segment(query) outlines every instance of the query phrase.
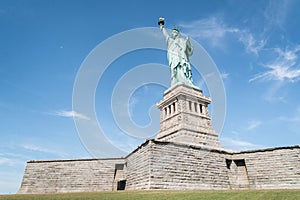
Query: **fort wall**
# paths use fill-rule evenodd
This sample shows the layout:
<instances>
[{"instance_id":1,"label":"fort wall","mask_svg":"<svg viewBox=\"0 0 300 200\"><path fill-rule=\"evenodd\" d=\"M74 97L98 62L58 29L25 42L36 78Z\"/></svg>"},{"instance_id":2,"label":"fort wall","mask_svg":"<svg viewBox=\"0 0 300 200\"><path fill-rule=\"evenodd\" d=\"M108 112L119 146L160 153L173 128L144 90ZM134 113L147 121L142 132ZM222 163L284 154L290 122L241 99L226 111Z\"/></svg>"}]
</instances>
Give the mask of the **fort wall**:
<instances>
[{"instance_id":1,"label":"fort wall","mask_svg":"<svg viewBox=\"0 0 300 200\"><path fill-rule=\"evenodd\" d=\"M253 189L300 189L300 146L281 147L249 151L240 152L232 155L233 162L238 160L240 165L243 165L243 159L245 162L245 176L248 176L248 188ZM239 178L237 178L238 169L233 174L233 179L235 176L236 184L233 188L240 187L238 186ZM233 165L237 165L233 163Z\"/></svg>"},{"instance_id":2,"label":"fort wall","mask_svg":"<svg viewBox=\"0 0 300 200\"><path fill-rule=\"evenodd\" d=\"M144 143L126 157L126 162L127 160L126 167L127 167L126 174L126 190L137 190L150 189L150 164L151 144L151 140L148 140L148 141Z\"/></svg>"},{"instance_id":3,"label":"fort wall","mask_svg":"<svg viewBox=\"0 0 300 200\"><path fill-rule=\"evenodd\" d=\"M132 190L150 190L154 189L179 190L192 190L215 189L219 190L228 189L300 189L300 146L283 147L237 152L230 152L229 150L213 149L182 144L152 140L148 140L136 149L125 158L103 159L91 159L47 161L29 161L27 165L19 193L45 193L78 192L110 191L119 189ZM121 181L123 185L120 186Z\"/></svg>"},{"instance_id":4,"label":"fort wall","mask_svg":"<svg viewBox=\"0 0 300 200\"><path fill-rule=\"evenodd\" d=\"M115 174L115 168L116 164L124 164L125 161L122 157L117 159L89 159L67 160L34 161L27 162L27 164L21 187L18 193L22 194L37 193L52 193L75 192L84 192L107 191L111 192Z\"/></svg>"},{"instance_id":5,"label":"fort wall","mask_svg":"<svg viewBox=\"0 0 300 200\"><path fill-rule=\"evenodd\" d=\"M167 142L154 141L151 150L151 164L150 168L151 174L151 185L150 189L186 190L207 189L229 189L229 180L226 167L225 158L228 153L211 149L203 148Z\"/></svg>"}]
</instances>

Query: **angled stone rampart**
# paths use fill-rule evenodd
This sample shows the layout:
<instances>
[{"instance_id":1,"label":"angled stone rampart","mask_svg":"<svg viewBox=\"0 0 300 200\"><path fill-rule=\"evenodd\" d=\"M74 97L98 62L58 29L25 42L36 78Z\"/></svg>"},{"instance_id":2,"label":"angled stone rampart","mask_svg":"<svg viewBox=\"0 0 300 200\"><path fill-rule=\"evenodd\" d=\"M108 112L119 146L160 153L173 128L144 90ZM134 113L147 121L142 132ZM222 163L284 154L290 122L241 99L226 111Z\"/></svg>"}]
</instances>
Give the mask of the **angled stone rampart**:
<instances>
[{"instance_id":1,"label":"angled stone rampart","mask_svg":"<svg viewBox=\"0 0 300 200\"><path fill-rule=\"evenodd\" d=\"M28 161L26 167L19 194L42 193L52 193L75 192L84 192L107 191L111 191L114 179L115 167L116 164L124 164L125 160L122 158L113 159L89 159L67 160L34 161Z\"/></svg>"}]
</instances>

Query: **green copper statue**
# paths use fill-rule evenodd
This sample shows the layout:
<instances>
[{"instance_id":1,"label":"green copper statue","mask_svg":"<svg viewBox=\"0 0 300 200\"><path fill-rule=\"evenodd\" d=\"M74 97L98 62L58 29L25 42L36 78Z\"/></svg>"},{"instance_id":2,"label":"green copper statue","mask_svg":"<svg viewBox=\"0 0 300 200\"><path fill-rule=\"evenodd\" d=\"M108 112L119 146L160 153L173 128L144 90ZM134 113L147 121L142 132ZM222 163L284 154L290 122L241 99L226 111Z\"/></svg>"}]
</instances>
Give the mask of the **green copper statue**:
<instances>
[{"instance_id":1,"label":"green copper statue","mask_svg":"<svg viewBox=\"0 0 300 200\"><path fill-rule=\"evenodd\" d=\"M190 41L188 37L186 38L181 37L179 30L177 28L173 28L172 31L172 35L170 36L164 27L164 18L160 18L158 22L158 23L163 34L165 36L168 48L168 52L167 54L170 68L171 72L171 86L173 86L179 83L182 83L192 87L195 87L192 80L192 73L189 58L192 55L193 51Z\"/></svg>"}]
</instances>

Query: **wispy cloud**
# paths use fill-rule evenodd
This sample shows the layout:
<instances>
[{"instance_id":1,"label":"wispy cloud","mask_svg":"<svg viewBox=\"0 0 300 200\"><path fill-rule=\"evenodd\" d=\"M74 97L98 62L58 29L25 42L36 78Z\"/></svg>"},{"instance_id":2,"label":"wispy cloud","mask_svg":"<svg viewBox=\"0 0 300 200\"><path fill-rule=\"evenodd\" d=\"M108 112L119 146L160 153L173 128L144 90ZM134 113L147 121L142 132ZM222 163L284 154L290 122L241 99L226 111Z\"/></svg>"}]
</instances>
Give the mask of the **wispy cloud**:
<instances>
[{"instance_id":1,"label":"wispy cloud","mask_svg":"<svg viewBox=\"0 0 300 200\"><path fill-rule=\"evenodd\" d=\"M62 111L55 111L53 114L57 116L65 117L69 117L85 120L90 120L90 118L82 114L72 110L73 111L60 110Z\"/></svg>"},{"instance_id":2,"label":"wispy cloud","mask_svg":"<svg viewBox=\"0 0 300 200\"><path fill-rule=\"evenodd\" d=\"M248 122L248 124L246 128L247 131L250 131L256 128L262 124L262 122L257 120L253 120L253 121Z\"/></svg>"},{"instance_id":3,"label":"wispy cloud","mask_svg":"<svg viewBox=\"0 0 300 200\"><path fill-rule=\"evenodd\" d=\"M222 20L218 19L215 17L211 17L209 18L202 19L194 21L193 21L189 23L181 23L179 26L187 30L190 36L197 38L201 38L212 39L212 38L219 39L225 37L226 33L231 33L238 32L239 30L235 28L231 28L222 22Z\"/></svg>"},{"instance_id":4,"label":"wispy cloud","mask_svg":"<svg viewBox=\"0 0 300 200\"><path fill-rule=\"evenodd\" d=\"M286 96L285 98L286 93L287 92L282 89L286 84L286 83L282 81L278 81L272 84L271 85L263 95L264 100L268 101L269 102L277 102L286 103ZM278 91L281 91L279 94Z\"/></svg>"},{"instance_id":5,"label":"wispy cloud","mask_svg":"<svg viewBox=\"0 0 300 200\"><path fill-rule=\"evenodd\" d=\"M239 30L237 35L239 40L239 41L243 43L245 47L247 52L251 53L255 53L253 54L258 55L261 50L263 49L267 42L267 40L265 39L261 39L259 40L254 38L253 33L252 35L249 31L243 30Z\"/></svg>"},{"instance_id":6,"label":"wispy cloud","mask_svg":"<svg viewBox=\"0 0 300 200\"><path fill-rule=\"evenodd\" d=\"M211 17L190 22L179 24L189 36L202 40L206 40L213 46L222 48L227 37L234 37L243 44L246 52L251 53L259 57L265 57L260 53L267 52L273 55L266 61L260 64L267 69L265 72L258 74L248 81L251 82L258 80L265 81L270 80L295 82L300 80L300 72L299 61L300 45L298 45L294 48L290 49L291 48L282 49L278 47L276 48L265 48L267 44L267 39L262 35L256 36L249 30L237 27L231 27L221 20L215 17ZM271 11L279 8L272 4L266 10L266 21L274 21L278 26L283 23L280 16L284 16L289 5L285 5L285 9L274 15L270 15Z\"/></svg>"},{"instance_id":7,"label":"wispy cloud","mask_svg":"<svg viewBox=\"0 0 300 200\"><path fill-rule=\"evenodd\" d=\"M13 158L1 157L0 155L0 166L3 165L10 166L14 166L18 164L23 164L23 161L19 160L20 159Z\"/></svg>"},{"instance_id":8,"label":"wispy cloud","mask_svg":"<svg viewBox=\"0 0 300 200\"><path fill-rule=\"evenodd\" d=\"M42 153L49 154L57 155L61 157L64 157L68 155L65 153L50 149L49 149L35 145L22 145L22 149L23 148L29 151L33 151Z\"/></svg>"},{"instance_id":9,"label":"wispy cloud","mask_svg":"<svg viewBox=\"0 0 300 200\"><path fill-rule=\"evenodd\" d=\"M261 145L253 144L253 143L241 140L229 138L227 137L221 137L220 140L223 146L226 146L224 147L233 149L237 150L241 150L252 149L263 148L263 146Z\"/></svg>"},{"instance_id":10,"label":"wispy cloud","mask_svg":"<svg viewBox=\"0 0 300 200\"><path fill-rule=\"evenodd\" d=\"M178 26L183 28L186 33L190 36L196 39L209 41L210 44L214 47L218 47L223 48L224 42L226 39L226 37L234 37L245 46L246 51L250 53L258 54L260 50L264 47L266 43L266 39L257 39L247 30L235 27L231 27L222 21L222 19L218 19L215 17L208 18L193 21L189 23L183 23Z\"/></svg>"},{"instance_id":11,"label":"wispy cloud","mask_svg":"<svg viewBox=\"0 0 300 200\"><path fill-rule=\"evenodd\" d=\"M221 78L224 80L229 78L229 73L221 73Z\"/></svg>"},{"instance_id":12,"label":"wispy cloud","mask_svg":"<svg viewBox=\"0 0 300 200\"><path fill-rule=\"evenodd\" d=\"M291 43L287 41L288 46L284 44L284 37L282 37L279 44L271 44L272 34L275 29L278 30L284 27L286 16L291 5L288 2L284 1L282 6L272 2L267 3L266 7L263 14L260 19L266 24L260 31L250 27L245 28L245 27L227 24L224 17L211 17L183 23L179 24L184 33L200 41L204 42L214 48L218 48L222 49L226 48L226 41L232 41L232 39L243 45L245 53L256 56L253 65L260 68L256 68L252 67L255 71L260 70L258 73L250 75L249 83L257 82L262 83L268 82L266 90L262 96L263 99L269 102L281 102L286 103L286 97L287 93L281 92L279 93L283 87L287 87L289 83L294 83L300 81L300 45ZM223 81L227 78L226 74L223 75ZM271 46L269 45L276 45L275 49ZM281 34L285 34L282 30Z\"/></svg>"},{"instance_id":13,"label":"wispy cloud","mask_svg":"<svg viewBox=\"0 0 300 200\"><path fill-rule=\"evenodd\" d=\"M212 17L203 19L193 21L189 23L182 23L178 25L183 28L185 33L189 35L191 37L196 38L202 40L208 40L214 46L218 46L222 45L222 42L219 42L229 33L235 33L239 31L238 29L229 27L224 23L220 20L215 17Z\"/></svg>"},{"instance_id":14,"label":"wispy cloud","mask_svg":"<svg viewBox=\"0 0 300 200\"><path fill-rule=\"evenodd\" d=\"M1 165L6 166L12 166L23 165L24 163L27 159L27 157L25 155L13 153L5 152L1 153L0 154L0 167Z\"/></svg>"},{"instance_id":15,"label":"wispy cloud","mask_svg":"<svg viewBox=\"0 0 300 200\"><path fill-rule=\"evenodd\" d=\"M277 118L282 121L293 122L298 122L299 124L300 120L300 116L288 117L282 117L284 116Z\"/></svg>"},{"instance_id":16,"label":"wispy cloud","mask_svg":"<svg viewBox=\"0 0 300 200\"><path fill-rule=\"evenodd\" d=\"M268 70L260 74L258 74L249 80L250 82L258 80L265 81L275 80L276 81L283 81L296 82L300 80L300 67L299 60L300 48L300 44L295 47L296 48L283 50L279 48L275 48L271 50L274 51L275 55L275 59L274 60L262 65L266 68Z\"/></svg>"}]
</instances>

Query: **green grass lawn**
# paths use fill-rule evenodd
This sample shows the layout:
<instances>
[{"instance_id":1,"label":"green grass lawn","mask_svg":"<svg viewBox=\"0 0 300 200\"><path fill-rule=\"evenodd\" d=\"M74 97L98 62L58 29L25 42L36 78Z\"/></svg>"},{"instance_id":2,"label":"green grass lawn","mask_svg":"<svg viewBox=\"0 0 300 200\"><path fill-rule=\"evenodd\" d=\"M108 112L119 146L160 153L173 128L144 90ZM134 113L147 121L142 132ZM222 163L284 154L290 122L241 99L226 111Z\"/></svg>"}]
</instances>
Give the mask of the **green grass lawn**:
<instances>
[{"instance_id":1,"label":"green grass lawn","mask_svg":"<svg viewBox=\"0 0 300 200\"><path fill-rule=\"evenodd\" d=\"M62 194L28 195L0 195L0 199L6 199L10 200L14 199L18 200L22 199L27 200L47 199L52 200L56 199L60 200L73 199L82 199L121 200L163 200L168 199L177 200L181 199L188 200L203 200L201 199L210 200L222 200L226 199L235 200L255 200L259 199L264 200L273 200L277 199L284 200L286 199L291 200L300 200L300 190L248 190L213 191L212 190L206 191L163 191L160 190L156 191L127 191L109 192L87 193L68 193Z\"/></svg>"}]
</instances>

